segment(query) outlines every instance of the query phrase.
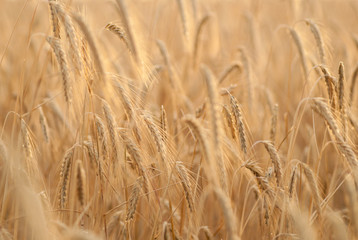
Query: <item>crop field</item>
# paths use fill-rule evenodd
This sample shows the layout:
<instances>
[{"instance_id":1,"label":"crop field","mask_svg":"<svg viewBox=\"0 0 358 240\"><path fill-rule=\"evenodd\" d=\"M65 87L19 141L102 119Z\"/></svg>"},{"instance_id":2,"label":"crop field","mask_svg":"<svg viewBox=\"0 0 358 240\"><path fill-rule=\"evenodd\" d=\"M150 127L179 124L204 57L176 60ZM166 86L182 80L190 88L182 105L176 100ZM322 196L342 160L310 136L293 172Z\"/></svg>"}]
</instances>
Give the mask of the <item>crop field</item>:
<instances>
[{"instance_id":1,"label":"crop field","mask_svg":"<svg viewBox=\"0 0 358 240\"><path fill-rule=\"evenodd\" d=\"M321 239L358 239L358 83L358 1L342 0L102 0L1 0L0 5L0 240L102 240L119 239L182 240Z\"/></svg>"}]
</instances>

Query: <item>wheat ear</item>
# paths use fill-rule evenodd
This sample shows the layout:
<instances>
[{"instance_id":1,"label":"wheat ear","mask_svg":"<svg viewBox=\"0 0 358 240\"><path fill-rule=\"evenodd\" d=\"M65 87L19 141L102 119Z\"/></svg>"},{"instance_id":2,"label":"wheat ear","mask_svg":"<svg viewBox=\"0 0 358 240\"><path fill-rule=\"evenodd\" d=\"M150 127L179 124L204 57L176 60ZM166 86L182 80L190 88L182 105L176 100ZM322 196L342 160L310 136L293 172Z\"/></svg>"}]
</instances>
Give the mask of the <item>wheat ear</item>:
<instances>
[{"instance_id":1,"label":"wheat ear","mask_svg":"<svg viewBox=\"0 0 358 240\"><path fill-rule=\"evenodd\" d=\"M49 0L49 6L51 14L52 28L54 36L55 37L60 39L60 26L58 17L58 13L57 13L56 9L52 3L53 2L55 2L55 0Z\"/></svg>"},{"instance_id":2,"label":"wheat ear","mask_svg":"<svg viewBox=\"0 0 358 240\"><path fill-rule=\"evenodd\" d=\"M320 31L318 27L314 21L310 19L306 19L305 21L310 27L310 29L315 39L316 43L319 53L321 63L325 65L326 63L325 54L322 37Z\"/></svg>"},{"instance_id":3,"label":"wheat ear","mask_svg":"<svg viewBox=\"0 0 358 240\"><path fill-rule=\"evenodd\" d=\"M77 196L81 206L84 206L85 202L85 192L86 180L85 171L81 160L77 160L76 163L76 185Z\"/></svg>"},{"instance_id":4,"label":"wheat ear","mask_svg":"<svg viewBox=\"0 0 358 240\"><path fill-rule=\"evenodd\" d=\"M354 88L356 83L356 81L358 74L358 65L357 65L354 70L352 76L351 81L350 92L350 96L349 101L350 105L352 104L354 92Z\"/></svg>"},{"instance_id":5,"label":"wheat ear","mask_svg":"<svg viewBox=\"0 0 358 240\"><path fill-rule=\"evenodd\" d=\"M242 150L246 155L247 151L246 136L245 132L244 125L240 108L237 100L234 96L230 95L230 102L235 121L236 129L238 129L241 147Z\"/></svg>"},{"instance_id":6,"label":"wheat ear","mask_svg":"<svg viewBox=\"0 0 358 240\"><path fill-rule=\"evenodd\" d=\"M111 32L115 34L122 40L129 51L130 52L132 53L133 52L132 50L126 34L124 30L120 27L112 23L108 23L106 26L106 30L107 29Z\"/></svg>"},{"instance_id":7,"label":"wheat ear","mask_svg":"<svg viewBox=\"0 0 358 240\"><path fill-rule=\"evenodd\" d=\"M116 0L117 4L119 7L119 13L126 29L126 31L128 34L128 38L131 45L131 48L134 55L139 61L138 56L137 48L136 44L134 40L134 34L131 27L128 14L126 4L125 6L124 0Z\"/></svg>"},{"instance_id":8,"label":"wheat ear","mask_svg":"<svg viewBox=\"0 0 358 240\"><path fill-rule=\"evenodd\" d=\"M220 75L219 80L219 84L220 84L228 77L230 73L234 71L236 69L238 70L236 71L242 72L242 65L239 63L234 63L232 64L223 71Z\"/></svg>"},{"instance_id":9,"label":"wheat ear","mask_svg":"<svg viewBox=\"0 0 358 240\"><path fill-rule=\"evenodd\" d=\"M311 192L312 195L317 209L318 215L321 215L321 200L322 200L321 196L319 192L318 185L316 178L313 172L310 167L306 164L302 162L300 162L300 166L303 168L305 176L306 176Z\"/></svg>"},{"instance_id":10,"label":"wheat ear","mask_svg":"<svg viewBox=\"0 0 358 240\"><path fill-rule=\"evenodd\" d=\"M112 148L113 162L115 162L116 163L118 159L118 153L117 146L118 140L117 142L117 137L115 129L117 128L117 124L114 118L113 117L112 111L108 103L104 100L102 100L102 106L106 120L107 124L107 126L111 142Z\"/></svg>"},{"instance_id":11,"label":"wheat ear","mask_svg":"<svg viewBox=\"0 0 358 240\"><path fill-rule=\"evenodd\" d=\"M82 64L81 58L78 46L78 41L74 26L73 25L72 20L68 13L64 10L62 4L56 1L51 1L50 4L56 9L56 13L59 15L59 19L63 22L65 32L70 45L71 52L74 54L75 61L75 65L78 71L81 72L83 67Z\"/></svg>"},{"instance_id":12,"label":"wheat ear","mask_svg":"<svg viewBox=\"0 0 358 240\"><path fill-rule=\"evenodd\" d=\"M210 19L210 15L205 15L200 21L196 30L195 38L194 42L193 55L193 67L196 67L198 54L199 48L199 43L200 39L203 29L203 27L207 24L209 19Z\"/></svg>"},{"instance_id":13,"label":"wheat ear","mask_svg":"<svg viewBox=\"0 0 358 240\"><path fill-rule=\"evenodd\" d=\"M70 148L72 149L67 150L63 159L60 174L60 185L59 198L58 196L59 202L59 208L63 209L64 208L66 203L67 203L68 191L68 187L70 180L72 159L74 154L74 148Z\"/></svg>"},{"instance_id":14,"label":"wheat ear","mask_svg":"<svg viewBox=\"0 0 358 240\"><path fill-rule=\"evenodd\" d=\"M230 201L230 200L221 189L215 188L214 191L216 196L217 196L219 203L220 206L224 215L226 227L227 235L227 239L232 240L239 240L239 237L237 236L236 223L236 219L231 206Z\"/></svg>"},{"instance_id":15,"label":"wheat ear","mask_svg":"<svg viewBox=\"0 0 358 240\"><path fill-rule=\"evenodd\" d=\"M271 159L274 166L274 170L278 187L279 187L281 182L282 176L282 174L281 161L278 153L272 142L268 141L263 141L263 145L264 144L266 149L269 154Z\"/></svg>"},{"instance_id":16,"label":"wheat ear","mask_svg":"<svg viewBox=\"0 0 358 240\"><path fill-rule=\"evenodd\" d=\"M194 204L193 197L191 191L191 184L189 179L189 175L185 167L182 163L183 162L178 161L177 163L176 161L176 168L183 187L188 206L191 212L195 211L194 210Z\"/></svg>"},{"instance_id":17,"label":"wheat ear","mask_svg":"<svg viewBox=\"0 0 358 240\"><path fill-rule=\"evenodd\" d=\"M73 15L73 18L77 23L81 30L85 36L90 48L91 48L93 55L94 62L96 67L97 73L98 74L100 79L104 79L104 72L101 59L99 54L97 48L95 41L90 31L87 26L83 20L81 16L77 15Z\"/></svg>"},{"instance_id":18,"label":"wheat ear","mask_svg":"<svg viewBox=\"0 0 358 240\"><path fill-rule=\"evenodd\" d=\"M143 181L143 177L138 177L135 183L135 185L131 193L131 195L129 201L129 206L126 218L126 221L129 221L133 219L138 204L139 196L142 187Z\"/></svg>"},{"instance_id":19,"label":"wheat ear","mask_svg":"<svg viewBox=\"0 0 358 240\"><path fill-rule=\"evenodd\" d=\"M346 138L346 128L347 122L345 105L345 101L344 97L345 97L344 93L345 89L345 79L344 66L342 62L340 62L339 65L339 71L338 90L338 104L340 112L341 120L343 127L343 135L344 141Z\"/></svg>"},{"instance_id":20,"label":"wheat ear","mask_svg":"<svg viewBox=\"0 0 358 240\"><path fill-rule=\"evenodd\" d=\"M211 127L213 132L212 141L212 145L214 148L214 152L216 161L219 168L220 174L220 180L221 186L226 192L227 186L226 172L223 160L221 145L221 140L223 135L222 130L223 130L222 123L220 117L219 109L218 108L219 98L217 90L216 82L211 71L205 66L203 66L203 70L205 77L209 99L210 107L211 123Z\"/></svg>"},{"instance_id":21,"label":"wheat ear","mask_svg":"<svg viewBox=\"0 0 358 240\"><path fill-rule=\"evenodd\" d=\"M48 129L49 129L48 127L47 120L43 112L42 106L41 108L40 106L39 111L40 115L39 120L42 131L46 142L48 143L50 138Z\"/></svg>"},{"instance_id":22,"label":"wheat ear","mask_svg":"<svg viewBox=\"0 0 358 240\"><path fill-rule=\"evenodd\" d=\"M304 73L305 77L307 77L308 76L307 65L305 58L305 55L302 43L300 38L298 34L295 29L289 27L290 33L294 41L298 51L299 55L300 55L301 63Z\"/></svg>"},{"instance_id":23,"label":"wheat ear","mask_svg":"<svg viewBox=\"0 0 358 240\"><path fill-rule=\"evenodd\" d=\"M71 80L65 53L63 50L59 39L52 37L47 37L47 40L51 46L52 47L57 59L58 64L59 64L62 76L64 92L65 94L65 98L67 103L70 104L72 100L72 84Z\"/></svg>"}]
</instances>

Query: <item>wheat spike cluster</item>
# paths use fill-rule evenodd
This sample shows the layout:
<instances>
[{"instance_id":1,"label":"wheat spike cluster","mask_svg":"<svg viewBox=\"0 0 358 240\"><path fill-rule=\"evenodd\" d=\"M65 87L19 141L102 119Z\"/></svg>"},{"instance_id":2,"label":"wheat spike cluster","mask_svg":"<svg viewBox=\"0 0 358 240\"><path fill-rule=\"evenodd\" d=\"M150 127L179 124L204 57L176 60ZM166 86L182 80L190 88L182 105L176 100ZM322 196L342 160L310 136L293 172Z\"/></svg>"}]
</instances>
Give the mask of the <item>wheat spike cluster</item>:
<instances>
[{"instance_id":1,"label":"wheat spike cluster","mask_svg":"<svg viewBox=\"0 0 358 240\"><path fill-rule=\"evenodd\" d=\"M302 1L298 0L109 0L2 0L0 7L0 240L109 240L113 239L204 240L274 239L279 240L358 239L358 110L357 97L358 58L357 1L329 0Z\"/></svg>"}]
</instances>

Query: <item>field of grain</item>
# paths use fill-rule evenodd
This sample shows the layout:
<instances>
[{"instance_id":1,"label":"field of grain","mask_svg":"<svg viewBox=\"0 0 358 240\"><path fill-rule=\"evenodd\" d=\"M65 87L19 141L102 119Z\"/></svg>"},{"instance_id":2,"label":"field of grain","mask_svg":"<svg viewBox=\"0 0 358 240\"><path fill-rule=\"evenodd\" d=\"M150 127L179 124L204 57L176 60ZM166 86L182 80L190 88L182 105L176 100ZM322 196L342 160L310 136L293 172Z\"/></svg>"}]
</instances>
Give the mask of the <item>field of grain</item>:
<instances>
[{"instance_id":1,"label":"field of grain","mask_svg":"<svg viewBox=\"0 0 358 240\"><path fill-rule=\"evenodd\" d=\"M28 240L57 239L81 240L98 239L224 239L358 239L358 112L356 79L358 74L358 2L346 0L147 0L1 0L0 8L0 240Z\"/></svg>"}]
</instances>

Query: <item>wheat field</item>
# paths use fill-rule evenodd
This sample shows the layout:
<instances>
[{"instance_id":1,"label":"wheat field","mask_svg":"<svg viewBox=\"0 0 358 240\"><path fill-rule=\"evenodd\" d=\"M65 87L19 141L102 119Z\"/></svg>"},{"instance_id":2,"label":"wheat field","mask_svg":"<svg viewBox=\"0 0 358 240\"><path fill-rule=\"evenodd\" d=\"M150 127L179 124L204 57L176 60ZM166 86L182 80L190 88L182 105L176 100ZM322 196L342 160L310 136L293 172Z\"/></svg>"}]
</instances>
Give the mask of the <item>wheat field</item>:
<instances>
[{"instance_id":1,"label":"wheat field","mask_svg":"<svg viewBox=\"0 0 358 240\"><path fill-rule=\"evenodd\" d=\"M356 80L358 73L358 2L351 0L170 0L2 0L0 6L0 240L84 239L228 239L358 239L358 113Z\"/></svg>"}]
</instances>

